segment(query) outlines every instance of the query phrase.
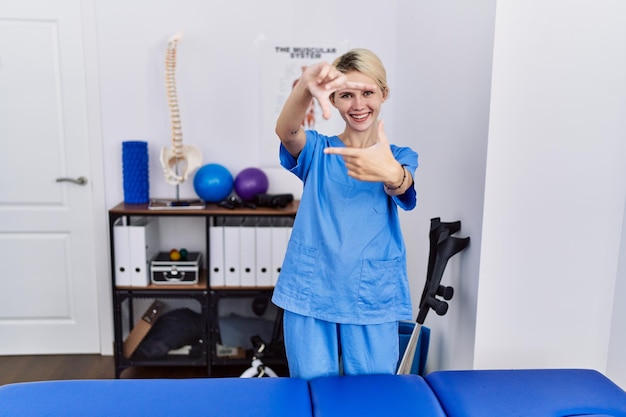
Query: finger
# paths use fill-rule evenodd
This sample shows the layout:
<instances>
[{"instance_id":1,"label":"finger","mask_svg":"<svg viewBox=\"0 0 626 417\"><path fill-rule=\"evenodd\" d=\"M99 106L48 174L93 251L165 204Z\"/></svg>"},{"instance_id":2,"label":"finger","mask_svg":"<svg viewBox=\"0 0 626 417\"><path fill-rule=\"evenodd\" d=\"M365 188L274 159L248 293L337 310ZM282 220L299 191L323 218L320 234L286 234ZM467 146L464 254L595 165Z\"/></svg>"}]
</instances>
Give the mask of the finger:
<instances>
[{"instance_id":1,"label":"finger","mask_svg":"<svg viewBox=\"0 0 626 417\"><path fill-rule=\"evenodd\" d=\"M346 148L327 147L329 148L325 148L323 152L326 154L332 154L341 155L343 154L342 150Z\"/></svg>"},{"instance_id":2,"label":"finger","mask_svg":"<svg viewBox=\"0 0 626 417\"><path fill-rule=\"evenodd\" d=\"M344 83L346 78L344 74L336 70L335 68L328 64L323 64L320 69L315 80L316 84L320 86L324 86L327 90L332 88L338 84L340 85Z\"/></svg>"},{"instance_id":3,"label":"finger","mask_svg":"<svg viewBox=\"0 0 626 417\"><path fill-rule=\"evenodd\" d=\"M385 121L381 120L378 123L378 128L377 132L378 136L378 143L389 146L389 142L388 139L384 130L384 122Z\"/></svg>"},{"instance_id":4,"label":"finger","mask_svg":"<svg viewBox=\"0 0 626 417\"><path fill-rule=\"evenodd\" d=\"M338 71L335 77L327 77L332 80L325 84L325 86L326 90L333 91L337 90L343 87L347 84L346 78L345 74L343 74L339 72Z\"/></svg>"},{"instance_id":5,"label":"finger","mask_svg":"<svg viewBox=\"0 0 626 417\"><path fill-rule=\"evenodd\" d=\"M345 87L345 88L352 89L356 89L364 91L369 90L375 90L379 87L377 85L357 82L350 82L348 81L344 83Z\"/></svg>"},{"instance_id":6,"label":"finger","mask_svg":"<svg viewBox=\"0 0 626 417\"><path fill-rule=\"evenodd\" d=\"M322 111L323 118L328 120L331 117L332 107L329 96L323 91L315 91L314 97L318 103Z\"/></svg>"},{"instance_id":7,"label":"finger","mask_svg":"<svg viewBox=\"0 0 626 417\"><path fill-rule=\"evenodd\" d=\"M323 83L328 76L332 68L331 66L325 65L326 66L322 66L318 74L316 80L317 85L323 84Z\"/></svg>"},{"instance_id":8,"label":"finger","mask_svg":"<svg viewBox=\"0 0 626 417\"><path fill-rule=\"evenodd\" d=\"M322 111L322 114L323 118L327 120L330 119L331 115L332 108L329 100L319 100L318 98L318 102Z\"/></svg>"},{"instance_id":9,"label":"finger","mask_svg":"<svg viewBox=\"0 0 626 417\"><path fill-rule=\"evenodd\" d=\"M345 156L354 156L361 151L359 149L355 149L342 147L329 147L324 149L324 153L327 154L333 154Z\"/></svg>"}]
</instances>

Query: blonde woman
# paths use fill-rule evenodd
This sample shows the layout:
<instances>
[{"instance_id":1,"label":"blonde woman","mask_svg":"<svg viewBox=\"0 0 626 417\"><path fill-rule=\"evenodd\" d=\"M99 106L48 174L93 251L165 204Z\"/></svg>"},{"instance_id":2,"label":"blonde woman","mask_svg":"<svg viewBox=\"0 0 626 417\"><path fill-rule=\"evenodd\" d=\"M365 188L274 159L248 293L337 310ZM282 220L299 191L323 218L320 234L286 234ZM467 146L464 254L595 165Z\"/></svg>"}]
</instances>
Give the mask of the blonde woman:
<instances>
[{"instance_id":1,"label":"blonde woman","mask_svg":"<svg viewBox=\"0 0 626 417\"><path fill-rule=\"evenodd\" d=\"M398 360L398 320L412 320L412 313L406 269L406 255L397 209L410 210L417 204L413 178L417 165L417 154L409 148L390 145L379 114L389 95L385 69L379 58L367 49L354 49L337 58L332 64L321 62L307 67L288 98L277 120L276 132L280 140L280 163L303 181L302 197L280 276L274 291L273 302L284 310L284 336L290 375L306 379L330 375L380 373L395 374ZM317 100L325 117L329 119L333 106L346 123L343 132L333 136L325 136L314 130L304 130L302 123L312 99Z\"/></svg>"}]
</instances>

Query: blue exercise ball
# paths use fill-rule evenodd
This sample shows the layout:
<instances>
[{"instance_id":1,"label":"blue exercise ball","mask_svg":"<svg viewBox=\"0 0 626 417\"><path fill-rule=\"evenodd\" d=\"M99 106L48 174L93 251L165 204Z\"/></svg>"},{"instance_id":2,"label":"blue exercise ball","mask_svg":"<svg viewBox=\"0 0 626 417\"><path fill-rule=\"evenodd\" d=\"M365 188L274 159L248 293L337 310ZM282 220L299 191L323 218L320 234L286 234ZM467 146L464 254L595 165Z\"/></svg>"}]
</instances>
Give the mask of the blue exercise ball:
<instances>
[{"instance_id":1,"label":"blue exercise ball","mask_svg":"<svg viewBox=\"0 0 626 417\"><path fill-rule=\"evenodd\" d=\"M213 203L221 201L227 198L233 190L234 180L232 174L224 166L214 163L203 165L195 174L194 179L194 189L197 195L204 201Z\"/></svg>"},{"instance_id":2,"label":"blue exercise ball","mask_svg":"<svg viewBox=\"0 0 626 417\"><path fill-rule=\"evenodd\" d=\"M267 193L269 186L269 181L267 176L261 169L252 167L243 170L236 176L234 186L236 194L244 201L253 201L256 195Z\"/></svg>"}]
</instances>

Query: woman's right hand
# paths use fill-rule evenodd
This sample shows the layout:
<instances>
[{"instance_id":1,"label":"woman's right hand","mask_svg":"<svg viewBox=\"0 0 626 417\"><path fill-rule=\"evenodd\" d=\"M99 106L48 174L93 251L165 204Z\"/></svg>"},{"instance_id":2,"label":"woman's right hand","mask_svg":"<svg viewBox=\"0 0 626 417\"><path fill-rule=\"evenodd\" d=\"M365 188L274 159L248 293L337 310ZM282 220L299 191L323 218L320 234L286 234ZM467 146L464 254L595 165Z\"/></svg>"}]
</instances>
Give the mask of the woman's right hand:
<instances>
[{"instance_id":1,"label":"woman's right hand","mask_svg":"<svg viewBox=\"0 0 626 417\"><path fill-rule=\"evenodd\" d=\"M307 67L298 81L293 88L278 117L275 130L283 145L292 156L297 157L306 143L306 135L302 126L302 122L311 103L311 96L318 102L325 120L331 118L332 104L330 95L339 90L375 90L378 86L361 83L348 82L346 76L327 62L320 62Z\"/></svg>"},{"instance_id":2,"label":"woman's right hand","mask_svg":"<svg viewBox=\"0 0 626 417\"><path fill-rule=\"evenodd\" d=\"M307 67L302 76L301 81L304 80L310 94L317 100L319 104L325 119L329 119L331 115L332 105L330 99L330 95L334 92L341 89L348 89L365 90L378 88L374 85L369 85L361 83L348 82L346 75L339 71L327 62L320 62Z\"/></svg>"}]
</instances>

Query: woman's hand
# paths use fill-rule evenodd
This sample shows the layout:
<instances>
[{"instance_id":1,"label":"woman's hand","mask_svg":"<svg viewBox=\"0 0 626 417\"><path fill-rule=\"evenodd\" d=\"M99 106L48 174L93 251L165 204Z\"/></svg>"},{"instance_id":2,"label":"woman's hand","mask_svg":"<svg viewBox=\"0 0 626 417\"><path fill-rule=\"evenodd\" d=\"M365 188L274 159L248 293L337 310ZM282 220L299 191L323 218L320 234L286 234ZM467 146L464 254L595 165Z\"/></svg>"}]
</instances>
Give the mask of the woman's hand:
<instances>
[{"instance_id":1,"label":"woman's hand","mask_svg":"<svg viewBox=\"0 0 626 417\"><path fill-rule=\"evenodd\" d=\"M378 140L376 144L368 148L331 147L324 150L325 154L334 154L342 156L348 171L349 176L362 181L375 182L384 182L387 193L393 195L398 195L404 193L409 187L412 182L411 176L401 164L396 160L391 151L389 142L384 130L383 120L378 122L377 131Z\"/></svg>"},{"instance_id":2,"label":"woman's hand","mask_svg":"<svg viewBox=\"0 0 626 417\"><path fill-rule=\"evenodd\" d=\"M332 104L330 100L330 95L334 92L340 89L347 89L370 90L376 89L377 85L370 85L362 83L348 82L346 75L342 73L327 62L321 62L310 66L304 72L302 77L306 83L309 93L317 100L319 104L325 119L329 119L331 116Z\"/></svg>"},{"instance_id":3,"label":"woman's hand","mask_svg":"<svg viewBox=\"0 0 626 417\"><path fill-rule=\"evenodd\" d=\"M330 119L332 107L330 95L337 90L345 88L350 89L371 90L377 87L361 83L348 82L346 76L331 65L325 62L321 62L307 67L289 95L278 117L275 129L276 133L287 150L292 156L297 157L306 143L306 135L301 123L306 116L312 97L317 100L323 113L324 119Z\"/></svg>"}]
</instances>

